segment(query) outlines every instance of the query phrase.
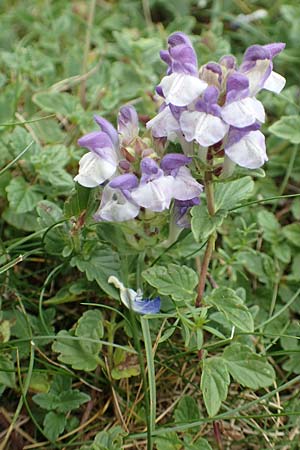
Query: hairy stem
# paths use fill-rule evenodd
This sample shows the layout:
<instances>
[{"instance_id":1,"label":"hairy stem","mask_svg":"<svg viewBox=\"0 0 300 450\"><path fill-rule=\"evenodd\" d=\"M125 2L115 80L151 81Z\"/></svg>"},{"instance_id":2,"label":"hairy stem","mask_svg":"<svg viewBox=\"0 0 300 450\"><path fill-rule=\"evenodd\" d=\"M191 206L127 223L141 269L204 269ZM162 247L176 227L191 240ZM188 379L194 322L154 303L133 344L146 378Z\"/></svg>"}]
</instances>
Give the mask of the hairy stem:
<instances>
[{"instance_id":1,"label":"hairy stem","mask_svg":"<svg viewBox=\"0 0 300 450\"><path fill-rule=\"evenodd\" d=\"M199 282L197 292L198 292L195 307L199 307L201 304L204 292L206 281L208 269L211 258L214 248L216 238L216 234L212 233L208 239L199 277ZM206 172L204 177L204 181L207 203L207 207L210 215L212 216L215 214L214 195L213 189L212 176L211 172Z\"/></svg>"}]
</instances>

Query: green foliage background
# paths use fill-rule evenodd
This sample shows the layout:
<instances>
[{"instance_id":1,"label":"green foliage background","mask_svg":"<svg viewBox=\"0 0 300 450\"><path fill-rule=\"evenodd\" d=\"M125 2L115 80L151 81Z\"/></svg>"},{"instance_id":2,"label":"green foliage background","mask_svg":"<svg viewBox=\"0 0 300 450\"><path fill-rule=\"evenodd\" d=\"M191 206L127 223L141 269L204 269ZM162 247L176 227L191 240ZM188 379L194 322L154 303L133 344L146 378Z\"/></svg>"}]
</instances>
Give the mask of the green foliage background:
<instances>
[{"instance_id":1,"label":"green foliage background","mask_svg":"<svg viewBox=\"0 0 300 450\"><path fill-rule=\"evenodd\" d=\"M135 287L136 255L147 251L149 264L140 269L146 295L153 297L158 293L163 299L163 315L149 320L156 372L157 422L154 440L157 450L180 449L192 450L216 448L211 417L218 414L224 448L239 449L257 448L298 449L300 403L299 398L300 364L299 354L300 260L300 124L299 107L300 58L299 35L300 7L296 1L203 1L183 0L174 4L166 0L76 1L1 1L0 54L0 282L0 389L2 405L0 411L0 449L59 448L80 448L84 450L118 450L127 444L137 449L146 448L144 392L141 388L140 368L129 315L120 304L118 292L106 281L111 274L117 276L128 286ZM93 113L101 115L114 123L119 107L126 102L134 103L143 124L155 114L154 87L166 70L159 57L159 50L166 47L167 36L178 29L190 35L198 55L199 65L228 53L236 54L239 60L248 45L284 41L287 49L275 60L276 70L287 78L286 89L278 96L263 91L260 95L266 107L268 121L265 130L269 160L264 169L253 172L254 184L245 170L231 183L219 183L215 194L218 213L213 220L207 216L205 202L192 214L193 231L182 234L176 244L163 253L158 246L167 236L164 217L149 217L149 229L159 229L159 234L146 234L140 224L119 226L93 223L92 217L100 193L74 185L73 178L83 151L75 143L81 135L94 129ZM215 229L219 234L210 272L211 279L222 287L210 290L200 317L192 306L196 295L197 273L195 257L203 254L203 243ZM265 9L265 17L246 23L242 18L259 9ZM204 361L201 367L196 353L202 348ZM89 15L94 6L94 14L89 26ZM138 323L135 331L142 333Z\"/></svg>"}]
</instances>

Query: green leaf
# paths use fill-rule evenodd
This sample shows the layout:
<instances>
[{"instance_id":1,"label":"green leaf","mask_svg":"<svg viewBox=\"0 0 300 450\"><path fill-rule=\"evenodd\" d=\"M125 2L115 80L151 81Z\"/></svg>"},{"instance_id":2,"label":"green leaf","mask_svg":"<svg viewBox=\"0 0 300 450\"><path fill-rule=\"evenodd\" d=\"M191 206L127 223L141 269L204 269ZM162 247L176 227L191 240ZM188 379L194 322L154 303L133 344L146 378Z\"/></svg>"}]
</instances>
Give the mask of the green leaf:
<instances>
[{"instance_id":1,"label":"green leaf","mask_svg":"<svg viewBox=\"0 0 300 450\"><path fill-rule=\"evenodd\" d=\"M273 367L268 363L266 359L252 352L252 351L248 346L237 343L235 343L226 348L223 354L223 356L230 374L236 381L242 385L253 389L257 389L271 385L275 379L275 373Z\"/></svg>"},{"instance_id":2,"label":"green leaf","mask_svg":"<svg viewBox=\"0 0 300 450\"><path fill-rule=\"evenodd\" d=\"M281 242L272 245L272 251L275 256L281 261L284 263L288 264L290 262L292 254L291 249L291 247L285 242Z\"/></svg>"},{"instance_id":3,"label":"green leaf","mask_svg":"<svg viewBox=\"0 0 300 450\"><path fill-rule=\"evenodd\" d=\"M227 367L223 359L219 357L212 357L203 361L203 369L201 379L201 384L200 386L202 390L204 402L209 416L211 417L216 415L221 407L221 403L227 398L228 388L230 381L229 373L228 372Z\"/></svg>"},{"instance_id":4,"label":"green leaf","mask_svg":"<svg viewBox=\"0 0 300 450\"><path fill-rule=\"evenodd\" d=\"M232 181L216 183L215 190L214 196L215 200L215 207L216 211L222 209L226 211L232 209L236 206L240 204L242 200L249 197L252 192L254 188L254 182L250 176L248 176Z\"/></svg>"},{"instance_id":5,"label":"green leaf","mask_svg":"<svg viewBox=\"0 0 300 450\"><path fill-rule=\"evenodd\" d=\"M59 396L53 393L49 392L50 393L40 393L33 396L33 401L42 408L48 410L54 410L56 409L58 404L59 404Z\"/></svg>"},{"instance_id":6,"label":"green leaf","mask_svg":"<svg viewBox=\"0 0 300 450\"><path fill-rule=\"evenodd\" d=\"M191 227L194 237L197 242L206 240L222 223L227 214L227 212L223 210L217 211L214 216L210 216L208 212L205 204L204 203L198 206L194 206L191 210L192 219L191 220Z\"/></svg>"},{"instance_id":7,"label":"green leaf","mask_svg":"<svg viewBox=\"0 0 300 450\"><path fill-rule=\"evenodd\" d=\"M69 229L67 223L62 223L49 230L44 237L44 241L47 252L51 254L57 255L62 253L65 246L69 243L71 238ZM38 203L37 208L37 213L39 217L38 222L42 228L51 227L54 225L59 223L63 218L62 211L56 204L47 200L43 200Z\"/></svg>"},{"instance_id":8,"label":"green leaf","mask_svg":"<svg viewBox=\"0 0 300 450\"><path fill-rule=\"evenodd\" d=\"M157 436L155 439L155 443L157 447L157 450L180 450L182 447L182 443L179 439L176 433L177 432L169 432L163 434L165 435L161 436Z\"/></svg>"},{"instance_id":9,"label":"green leaf","mask_svg":"<svg viewBox=\"0 0 300 450\"><path fill-rule=\"evenodd\" d=\"M80 450L120 450L123 446L123 438L125 434L123 429L119 426L115 426L110 429L106 431L102 431L97 434L92 444L88 446L84 445L83 447L80 447Z\"/></svg>"},{"instance_id":10,"label":"green leaf","mask_svg":"<svg viewBox=\"0 0 300 450\"><path fill-rule=\"evenodd\" d=\"M240 329L246 332L252 332L254 329L254 325L252 316L249 310L240 297L236 293L234 290L226 287L220 287L213 290L211 294L205 299L206 303L214 306L221 312L222 312L229 321Z\"/></svg>"},{"instance_id":11,"label":"green leaf","mask_svg":"<svg viewBox=\"0 0 300 450\"><path fill-rule=\"evenodd\" d=\"M110 248L102 245L96 241L87 241L81 253L73 257L70 262L72 267L77 267L81 272L85 272L86 276L89 281L95 280L104 292L116 299L120 299L116 289L112 285L108 283L108 278L112 275L120 279L121 278L120 271L120 260L119 255Z\"/></svg>"},{"instance_id":12,"label":"green leaf","mask_svg":"<svg viewBox=\"0 0 300 450\"><path fill-rule=\"evenodd\" d=\"M195 300L197 294L195 288L198 282L198 276L195 271L186 266L181 266L174 264L170 264L166 266L155 266L144 271L142 273L143 278L152 286L156 288L159 293L163 295L170 295L174 301L181 301L190 302Z\"/></svg>"},{"instance_id":13,"label":"green leaf","mask_svg":"<svg viewBox=\"0 0 300 450\"><path fill-rule=\"evenodd\" d=\"M263 236L265 240L272 243L276 242L281 238L280 234L281 227L274 214L268 211L264 210L262 210L257 214L258 222L263 231Z\"/></svg>"},{"instance_id":14,"label":"green leaf","mask_svg":"<svg viewBox=\"0 0 300 450\"><path fill-rule=\"evenodd\" d=\"M175 410L174 414L175 422L178 423L187 423L199 420L200 416L199 412L199 408L195 400L190 396L184 396L179 402Z\"/></svg>"},{"instance_id":15,"label":"green leaf","mask_svg":"<svg viewBox=\"0 0 300 450\"><path fill-rule=\"evenodd\" d=\"M125 378L129 378L133 376L136 376L140 374L140 368L137 356L126 352L118 347L114 353L114 366L111 371L112 378L117 380Z\"/></svg>"},{"instance_id":16,"label":"green leaf","mask_svg":"<svg viewBox=\"0 0 300 450\"><path fill-rule=\"evenodd\" d=\"M70 364L74 369L87 371L87 372L95 370L99 362L99 358L98 355L92 354L86 351L81 345L80 340L71 338L74 336L65 330L61 330L57 335L57 340L53 343L52 348L53 351L59 353L58 360L66 364Z\"/></svg>"},{"instance_id":17,"label":"green leaf","mask_svg":"<svg viewBox=\"0 0 300 450\"><path fill-rule=\"evenodd\" d=\"M9 204L16 214L20 214L25 213L31 211L35 208L37 204L43 197L39 190L40 189L36 186L29 185L23 178L20 177L12 179L6 189L8 197Z\"/></svg>"},{"instance_id":18,"label":"green leaf","mask_svg":"<svg viewBox=\"0 0 300 450\"><path fill-rule=\"evenodd\" d=\"M196 441L190 444L185 444L184 449L185 450L212 450L212 448L207 440L203 438L198 438Z\"/></svg>"},{"instance_id":19,"label":"green leaf","mask_svg":"<svg viewBox=\"0 0 300 450\"><path fill-rule=\"evenodd\" d=\"M293 244L298 247L300 247L300 223L295 223L287 225L281 229L285 237Z\"/></svg>"},{"instance_id":20,"label":"green leaf","mask_svg":"<svg viewBox=\"0 0 300 450\"><path fill-rule=\"evenodd\" d=\"M278 137L285 139L295 144L300 144L300 115L292 115L290 116L284 116L278 121L273 124L269 127L269 132L273 134Z\"/></svg>"},{"instance_id":21,"label":"green leaf","mask_svg":"<svg viewBox=\"0 0 300 450\"><path fill-rule=\"evenodd\" d=\"M87 402L90 400L90 396L83 392L81 392L77 389L72 390L66 391L60 394L59 398L59 402L56 408L58 412L65 413L71 410L79 408L82 404Z\"/></svg>"},{"instance_id":22,"label":"green leaf","mask_svg":"<svg viewBox=\"0 0 300 450\"><path fill-rule=\"evenodd\" d=\"M95 309L84 312L82 316L78 321L75 331L75 335L79 337L86 338L84 337L91 338L96 340L102 338L104 333L103 326L103 320L102 315L99 309ZM84 342L84 338L80 343L81 347L89 354L98 354L101 348L101 343L96 343L85 341Z\"/></svg>"},{"instance_id":23,"label":"green leaf","mask_svg":"<svg viewBox=\"0 0 300 450\"><path fill-rule=\"evenodd\" d=\"M65 414L58 414L52 411L51 411L46 414L46 415L43 422L44 430L45 433L48 438L51 442L54 442L60 434L64 431L66 424L67 419Z\"/></svg>"},{"instance_id":24,"label":"green leaf","mask_svg":"<svg viewBox=\"0 0 300 450\"><path fill-rule=\"evenodd\" d=\"M34 231L38 229L39 228L37 218L37 216L35 212L26 213L22 214L18 214L11 208L6 208L2 215L2 218L8 223L18 229L26 231Z\"/></svg>"},{"instance_id":25,"label":"green leaf","mask_svg":"<svg viewBox=\"0 0 300 450\"><path fill-rule=\"evenodd\" d=\"M33 101L44 111L57 114L60 114L67 117L72 117L75 112L83 112L83 111L78 98L67 93L42 92L43 93L38 93L33 96Z\"/></svg>"},{"instance_id":26,"label":"green leaf","mask_svg":"<svg viewBox=\"0 0 300 450\"><path fill-rule=\"evenodd\" d=\"M7 356L3 354L0 354L0 393L3 392L2 389L7 387L11 388L15 388L16 387L15 382L15 373L14 362Z\"/></svg>"}]
</instances>

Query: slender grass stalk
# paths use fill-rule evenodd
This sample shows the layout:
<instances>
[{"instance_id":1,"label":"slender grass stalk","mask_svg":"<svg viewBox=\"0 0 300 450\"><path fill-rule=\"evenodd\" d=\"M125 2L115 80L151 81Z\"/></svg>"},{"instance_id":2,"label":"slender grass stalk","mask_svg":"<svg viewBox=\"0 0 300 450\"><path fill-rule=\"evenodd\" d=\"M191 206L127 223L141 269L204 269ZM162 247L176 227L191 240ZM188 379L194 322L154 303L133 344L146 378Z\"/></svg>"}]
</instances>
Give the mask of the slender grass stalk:
<instances>
[{"instance_id":1,"label":"slender grass stalk","mask_svg":"<svg viewBox=\"0 0 300 450\"><path fill-rule=\"evenodd\" d=\"M49 329L46 322L44 318L43 310L42 305L43 307L43 299L46 287L51 279L53 278L56 273L60 271L63 266L63 264L59 264L61 265L55 267L48 275L45 281L42 289L40 294L39 301L39 316L42 323L44 329L47 334L49 334Z\"/></svg>"},{"instance_id":2,"label":"slender grass stalk","mask_svg":"<svg viewBox=\"0 0 300 450\"><path fill-rule=\"evenodd\" d=\"M46 120L48 119L56 116L56 114L49 114L51 115L43 116L44 117L29 120L14 122L8 123L4 123L0 124L0 128L3 127L7 127L20 125L24 125L29 123L33 123L41 121Z\"/></svg>"},{"instance_id":3,"label":"slender grass stalk","mask_svg":"<svg viewBox=\"0 0 300 450\"><path fill-rule=\"evenodd\" d=\"M135 314L130 307L130 315L131 327L133 335L135 349L137 352L141 373L145 402L146 419L147 431L147 450L153 450L153 443L151 421L151 413L149 392L147 382L147 378L145 368L145 363L141 346L139 338L139 333L138 328L137 321L135 317Z\"/></svg>"},{"instance_id":4,"label":"slender grass stalk","mask_svg":"<svg viewBox=\"0 0 300 450\"><path fill-rule=\"evenodd\" d=\"M149 320L145 317L141 317L141 323L143 334L146 353L146 357L148 372L148 379L150 402L150 419L151 435L155 429L156 411L156 390L155 371L154 360L152 352L152 344L150 331L149 324Z\"/></svg>"},{"instance_id":5,"label":"slender grass stalk","mask_svg":"<svg viewBox=\"0 0 300 450\"><path fill-rule=\"evenodd\" d=\"M31 141L19 154L0 171L0 176L4 173L18 161L30 148L34 142L35 141Z\"/></svg>"}]
</instances>

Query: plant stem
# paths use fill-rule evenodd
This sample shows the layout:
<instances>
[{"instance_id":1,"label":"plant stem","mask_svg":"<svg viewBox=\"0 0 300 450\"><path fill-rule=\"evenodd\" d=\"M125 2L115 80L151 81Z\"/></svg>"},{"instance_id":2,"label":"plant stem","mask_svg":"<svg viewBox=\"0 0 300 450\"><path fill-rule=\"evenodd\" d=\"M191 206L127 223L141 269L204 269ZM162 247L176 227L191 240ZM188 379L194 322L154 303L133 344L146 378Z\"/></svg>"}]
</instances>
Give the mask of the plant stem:
<instances>
[{"instance_id":1,"label":"plant stem","mask_svg":"<svg viewBox=\"0 0 300 450\"><path fill-rule=\"evenodd\" d=\"M223 450L223 446L221 438L220 428L219 427L219 423L216 421L213 422L213 427L215 439L217 443L218 448L219 450Z\"/></svg>"},{"instance_id":2,"label":"plant stem","mask_svg":"<svg viewBox=\"0 0 300 450\"><path fill-rule=\"evenodd\" d=\"M200 307L201 305L202 300L204 292L206 282L207 274L208 269L212 254L214 247L216 236L214 232L209 238L207 244L201 269L199 280L198 289L198 293L196 301L196 307Z\"/></svg>"},{"instance_id":3,"label":"plant stem","mask_svg":"<svg viewBox=\"0 0 300 450\"><path fill-rule=\"evenodd\" d=\"M215 243L216 238L216 234L212 233L208 239L199 277L198 292L195 307L199 307L201 304L204 292L206 282L207 274L208 269ZM212 176L211 172L205 172L204 178L204 182L206 195L208 211L211 217L215 214L214 195L213 189Z\"/></svg>"}]
</instances>

